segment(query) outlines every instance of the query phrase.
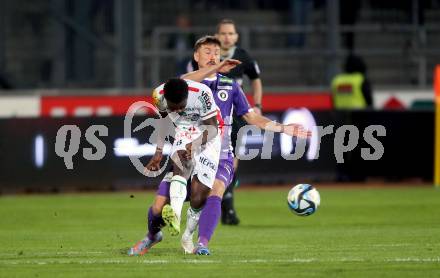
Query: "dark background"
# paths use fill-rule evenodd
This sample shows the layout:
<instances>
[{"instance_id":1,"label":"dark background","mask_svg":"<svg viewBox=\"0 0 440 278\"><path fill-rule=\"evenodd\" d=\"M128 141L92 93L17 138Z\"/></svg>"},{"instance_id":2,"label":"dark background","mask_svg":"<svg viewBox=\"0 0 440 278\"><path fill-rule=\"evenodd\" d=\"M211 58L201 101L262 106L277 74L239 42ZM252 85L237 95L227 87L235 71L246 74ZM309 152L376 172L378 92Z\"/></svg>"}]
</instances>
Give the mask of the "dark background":
<instances>
[{"instance_id":1,"label":"dark background","mask_svg":"<svg viewBox=\"0 0 440 278\"><path fill-rule=\"evenodd\" d=\"M137 172L128 157L118 157L114 155L114 140L123 137L123 117L85 117L77 118L0 119L0 166L1 192L18 191L60 191L77 189L84 190L99 190L135 188L155 188L160 177L155 179L147 178ZM350 124L357 126L360 131L359 145L355 149L344 156L346 163L337 165L333 152L334 134L322 137L319 160L308 161L305 157L295 161L287 161L280 156L279 143L279 136L275 134L272 160L263 160L258 157L250 161L242 161L239 171L241 183L267 184L322 181L363 181L367 179L379 179L383 181L400 181L413 178L431 182L433 174L433 137L434 113L430 111L348 111L344 112L328 111L313 111L317 125L324 126L333 124L335 131L339 126ZM73 124L78 126L82 133L79 152L73 157L73 170L66 169L63 159L55 154L55 140L58 129L65 124ZM382 125L386 127L386 137L375 137L383 144L385 151L383 157L376 161L364 161L361 157L361 147L371 147L363 141L362 133L367 125ZM83 136L90 125L104 125L108 127L108 136L98 137L106 144L107 152L104 158L98 161L89 161L83 158L81 150L85 147L92 147ZM44 165L40 168L36 167L34 151L35 137L40 134L44 139ZM152 129L144 129L131 136L138 138L140 144L146 143ZM267 113L272 117L281 121L284 113ZM134 123L143 121L145 117L136 117ZM142 157L143 163L147 162L150 157Z\"/></svg>"}]
</instances>

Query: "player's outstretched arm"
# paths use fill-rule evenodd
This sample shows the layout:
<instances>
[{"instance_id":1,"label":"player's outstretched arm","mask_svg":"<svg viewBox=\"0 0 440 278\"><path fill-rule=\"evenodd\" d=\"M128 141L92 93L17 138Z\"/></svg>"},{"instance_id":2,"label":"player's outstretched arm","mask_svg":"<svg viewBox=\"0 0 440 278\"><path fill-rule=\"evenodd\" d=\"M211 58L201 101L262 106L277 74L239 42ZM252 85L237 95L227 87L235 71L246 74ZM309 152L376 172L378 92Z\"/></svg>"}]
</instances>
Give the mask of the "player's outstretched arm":
<instances>
[{"instance_id":1,"label":"player's outstretched arm","mask_svg":"<svg viewBox=\"0 0 440 278\"><path fill-rule=\"evenodd\" d=\"M267 118L254 112L255 111L251 111L243 115L243 119L249 124L254 125L264 130L266 130L280 133L284 133L291 136L295 136L301 138L307 138L311 136L311 131L306 130L302 125L295 124L291 124L285 125L278 123Z\"/></svg>"},{"instance_id":2,"label":"player's outstretched arm","mask_svg":"<svg viewBox=\"0 0 440 278\"><path fill-rule=\"evenodd\" d=\"M239 60L231 59L226 59L219 63L220 64L213 65L199 69L199 70L187 73L181 76L182 79L187 79L199 82L212 75L218 73L227 73L241 63Z\"/></svg>"}]
</instances>

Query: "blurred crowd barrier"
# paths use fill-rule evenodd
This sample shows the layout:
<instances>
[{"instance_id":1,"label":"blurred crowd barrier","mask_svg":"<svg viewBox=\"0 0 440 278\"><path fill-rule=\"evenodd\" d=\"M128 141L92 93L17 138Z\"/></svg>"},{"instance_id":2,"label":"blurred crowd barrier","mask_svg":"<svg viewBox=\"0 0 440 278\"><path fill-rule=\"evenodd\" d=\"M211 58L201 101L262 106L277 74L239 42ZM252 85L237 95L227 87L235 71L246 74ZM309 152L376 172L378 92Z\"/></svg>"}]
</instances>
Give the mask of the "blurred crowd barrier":
<instances>
[{"instance_id":1,"label":"blurred crowd barrier","mask_svg":"<svg viewBox=\"0 0 440 278\"><path fill-rule=\"evenodd\" d=\"M244 133L239 142L238 154L243 161L240 170L240 181L245 184L275 184L322 181L400 181L409 179L431 182L433 172L433 140L434 111L430 109L391 109L352 111L336 111L323 106L329 105L323 96L322 107L310 109L295 107L275 109L264 114L272 119L284 123L300 123L310 128L327 128L328 134L319 139L315 136L304 143L304 151L301 155L301 142L284 135L272 135L257 131ZM29 113L1 116L0 121L0 147L2 155L0 162L0 192L31 191L108 190L156 188L160 178L148 178L139 173L131 162L130 157L138 158L145 165L154 152L154 143L151 139L152 127L134 131L136 126L152 116L144 111L134 117L129 129L129 136L124 130L125 106L136 100L149 100L143 97L136 96L131 99L123 99L116 97L112 100L89 97L78 98L78 107L74 108L75 101L67 101L66 97L62 97L63 101L54 106L54 98L20 100L26 102L49 102L41 106L28 103ZM417 128L411 131L411 123L417 123ZM62 128L70 131L63 135Z\"/></svg>"}]
</instances>

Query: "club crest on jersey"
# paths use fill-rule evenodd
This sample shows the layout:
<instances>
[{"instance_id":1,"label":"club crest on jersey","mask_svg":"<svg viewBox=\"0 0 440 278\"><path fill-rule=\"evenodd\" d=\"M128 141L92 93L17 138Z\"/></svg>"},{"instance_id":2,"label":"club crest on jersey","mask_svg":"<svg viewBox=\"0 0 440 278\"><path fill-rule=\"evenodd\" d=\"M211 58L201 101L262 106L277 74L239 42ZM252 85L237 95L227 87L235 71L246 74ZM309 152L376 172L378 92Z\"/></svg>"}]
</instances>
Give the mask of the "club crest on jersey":
<instances>
[{"instance_id":1,"label":"club crest on jersey","mask_svg":"<svg viewBox=\"0 0 440 278\"><path fill-rule=\"evenodd\" d=\"M228 92L225 90L219 90L217 94L219 99L222 101L226 101L228 98Z\"/></svg>"}]
</instances>

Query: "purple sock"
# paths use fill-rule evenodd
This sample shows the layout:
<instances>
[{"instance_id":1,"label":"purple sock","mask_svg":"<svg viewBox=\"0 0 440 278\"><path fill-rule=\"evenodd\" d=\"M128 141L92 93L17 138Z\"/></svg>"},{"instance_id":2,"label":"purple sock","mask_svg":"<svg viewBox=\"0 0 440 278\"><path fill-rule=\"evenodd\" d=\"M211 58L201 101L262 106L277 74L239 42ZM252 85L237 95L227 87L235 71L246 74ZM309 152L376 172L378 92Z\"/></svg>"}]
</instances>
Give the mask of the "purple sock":
<instances>
[{"instance_id":1,"label":"purple sock","mask_svg":"<svg viewBox=\"0 0 440 278\"><path fill-rule=\"evenodd\" d=\"M148 213L148 235L147 233L148 238L152 240L154 239L154 235L160 231L162 226L165 224L163 220L161 215L154 215L152 209L152 207L150 207Z\"/></svg>"},{"instance_id":2,"label":"purple sock","mask_svg":"<svg viewBox=\"0 0 440 278\"><path fill-rule=\"evenodd\" d=\"M199 238L198 242L203 245L207 247L209 240L210 240L219 221L221 213L221 198L217 196L210 196L207 200L205 205L202 211L199 222Z\"/></svg>"}]
</instances>

